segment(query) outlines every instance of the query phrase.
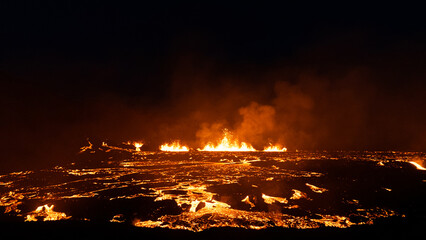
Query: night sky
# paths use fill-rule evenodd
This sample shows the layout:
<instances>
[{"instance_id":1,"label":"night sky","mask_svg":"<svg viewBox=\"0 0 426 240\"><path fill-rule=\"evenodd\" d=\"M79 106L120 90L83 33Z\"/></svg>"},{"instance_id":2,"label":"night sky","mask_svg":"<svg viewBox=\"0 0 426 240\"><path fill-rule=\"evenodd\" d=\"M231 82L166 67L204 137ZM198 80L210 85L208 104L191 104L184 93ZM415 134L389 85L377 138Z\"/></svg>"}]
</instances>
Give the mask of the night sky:
<instances>
[{"instance_id":1,"label":"night sky","mask_svg":"<svg viewBox=\"0 0 426 240\"><path fill-rule=\"evenodd\" d=\"M87 139L118 142L130 140L144 141L146 149L156 149L160 143L178 139L194 148L212 139L224 128L228 128L242 140L247 141L259 148L271 142L282 143L290 150L381 150L426 151L426 16L419 5L359 5L345 2L339 5L282 4L277 5L255 2L250 3L167 1L129 3L102 1L46 1L23 3L19 1L1 1L1 11L1 144L0 167L2 171L69 162Z\"/></svg>"}]
</instances>

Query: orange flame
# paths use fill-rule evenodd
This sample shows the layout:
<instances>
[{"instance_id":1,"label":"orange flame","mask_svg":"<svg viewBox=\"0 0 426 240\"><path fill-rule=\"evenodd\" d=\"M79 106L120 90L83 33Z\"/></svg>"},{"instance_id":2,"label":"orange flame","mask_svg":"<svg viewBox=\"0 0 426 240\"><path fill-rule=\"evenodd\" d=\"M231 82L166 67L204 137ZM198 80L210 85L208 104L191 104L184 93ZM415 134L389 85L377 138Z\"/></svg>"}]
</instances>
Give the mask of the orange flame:
<instances>
[{"instance_id":1,"label":"orange flame","mask_svg":"<svg viewBox=\"0 0 426 240\"><path fill-rule=\"evenodd\" d=\"M135 150L139 152L140 151L142 151L140 149L143 145L143 143L137 142L135 142L134 145L136 149Z\"/></svg>"},{"instance_id":2,"label":"orange flame","mask_svg":"<svg viewBox=\"0 0 426 240\"><path fill-rule=\"evenodd\" d=\"M185 152L189 151L188 147L186 146L181 146L179 142L177 141L175 141L170 144L170 145L167 143L160 146L160 150L162 151L177 152Z\"/></svg>"},{"instance_id":3,"label":"orange flame","mask_svg":"<svg viewBox=\"0 0 426 240\"><path fill-rule=\"evenodd\" d=\"M66 216L66 214L61 212L57 212L53 210L54 205L48 206L46 203L45 205L37 207L37 209L27 215L25 221L38 221L38 218L43 219L43 221L52 221L63 220L71 218L70 216Z\"/></svg>"},{"instance_id":4,"label":"orange flame","mask_svg":"<svg viewBox=\"0 0 426 240\"><path fill-rule=\"evenodd\" d=\"M278 145L272 145L270 142L270 146L266 147L265 147L263 151L266 152L286 152L287 150L287 148L286 147L282 147L282 148Z\"/></svg>"},{"instance_id":5,"label":"orange flame","mask_svg":"<svg viewBox=\"0 0 426 240\"><path fill-rule=\"evenodd\" d=\"M256 151L250 144L243 142L239 143L238 139L234 139L232 135L225 129L224 131L224 135L219 144L215 146L213 143L209 143L205 145L203 149L199 149L197 150L204 151Z\"/></svg>"}]
</instances>

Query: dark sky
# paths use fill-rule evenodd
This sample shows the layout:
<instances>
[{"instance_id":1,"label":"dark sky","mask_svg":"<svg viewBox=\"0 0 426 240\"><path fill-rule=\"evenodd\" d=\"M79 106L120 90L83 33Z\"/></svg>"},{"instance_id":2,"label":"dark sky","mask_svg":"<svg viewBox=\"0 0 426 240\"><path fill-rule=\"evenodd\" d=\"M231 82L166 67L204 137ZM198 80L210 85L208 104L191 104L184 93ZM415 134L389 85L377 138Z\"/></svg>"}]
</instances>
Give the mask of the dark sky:
<instances>
[{"instance_id":1,"label":"dark sky","mask_svg":"<svg viewBox=\"0 0 426 240\"><path fill-rule=\"evenodd\" d=\"M87 138L114 141L143 140L148 148L155 149L161 142L179 139L195 147L206 141L219 130L226 127L243 139L258 147L274 141L283 144L290 149L327 150L399 150L426 151L426 67L426 19L421 7L412 5L360 5L349 3L337 5L284 4L249 3L166 1L131 3L100 1L47 1L23 3L19 1L1 1L1 109L2 152L0 168L16 169L69 161Z\"/></svg>"}]
</instances>

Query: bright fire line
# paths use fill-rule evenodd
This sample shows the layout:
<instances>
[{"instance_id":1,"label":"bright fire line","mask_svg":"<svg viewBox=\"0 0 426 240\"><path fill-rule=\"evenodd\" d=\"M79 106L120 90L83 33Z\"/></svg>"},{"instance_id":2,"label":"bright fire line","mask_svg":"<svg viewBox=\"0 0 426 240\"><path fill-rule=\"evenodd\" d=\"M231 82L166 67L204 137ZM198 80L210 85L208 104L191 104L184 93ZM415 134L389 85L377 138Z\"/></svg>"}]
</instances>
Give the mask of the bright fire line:
<instances>
[{"instance_id":1,"label":"bright fire line","mask_svg":"<svg viewBox=\"0 0 426 240\"><path fill-rule=\"evenodd\" d=\"M287 150L287 148L286 147L282 147L282 149L280 146L276 145L269 144L271 145L267 147L265 147L263 151L266 152L286 152Z\"/></svg>"},{"instance_id":2,"label":"bright fire line","mask_svg":"<svg viewBox=\"0 0 426 240\"><path fill-rule=\"evenodd\" d=\"M181 146L179 142L177 141L170 143L166 143L160 146L160 150L162 151L177 152L185 152L189 151L188 147L186 146Z\"/></svg>"},{"instance_id":3,"label":"bright fire line","mask_svg":"<svg viewBox=\"0 0 426 240\"><path fill-rule=\"evenodd\" d=\"M220 143L215 146L213 143L209 143L205 145L203 149L197 149L200 151L232 151L236 152L243 151L256 151L250 144L243 142L240 143L237 139L233 139L232 135L226 130L224 130L224 134L222 139L221 139Z\"/></svg>"}]
</instances>

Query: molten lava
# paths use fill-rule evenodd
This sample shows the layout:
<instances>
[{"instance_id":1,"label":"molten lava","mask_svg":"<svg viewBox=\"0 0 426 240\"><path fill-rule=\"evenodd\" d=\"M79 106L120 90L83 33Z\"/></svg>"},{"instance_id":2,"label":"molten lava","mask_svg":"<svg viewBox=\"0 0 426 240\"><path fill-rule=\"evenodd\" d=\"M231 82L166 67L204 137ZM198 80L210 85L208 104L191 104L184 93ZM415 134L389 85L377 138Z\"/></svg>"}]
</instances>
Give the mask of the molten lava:
<instances>
[{"instance_id":1,"label":"molten lava","mask_svg":"<svg viewBox=\"0 0 426 240\"><path fill-rule=\"evenodd\" d=\"M181 146L179 142L177 141L175 141L170 144L167 143L160 146L160 150L162 151L177 152L185 152L189 151L188 147L186 146Z\"/></svg>"},{"instance_id":2,"label":"molten lava","mask_svg":"<svg viewBox=\"0 0 426 240\"><path fill-rule=\"evenodd\" d=\"M425 160L423 153L401 152L345 152L305 151L268 154L264 152L186 152L182 154L171 154L167 152L142 151L136 152L133 140L116 146L102 142L90 144L77 156L74 162L48 169L20 171L0 174L0 219L12 219L18 221L81 221L90 221L94 224L111 222L115 224L132 224L137 227L179 229L199 232L207 229L236 227L248 229L289 228L305 229L331 227L345 228L358 225L372 225L384 218L405 218L409 221L422 218L424 198L419 192L423 190L424 172L417 172L412 165L423 167ZM236 144L240 148L240 143L227 133L223 141L219 138L215 146ZM410 204L395 205L391 203L401 200L401 192L405 192L403 198L410 198ZM346 169L350 169L357 173L348 177ZM366 179L370 184L359 184L359 179ZM420 177L407 177L407 173L413 174ZM414 218L408 214L418 213ZM88 166L88 157L93 160Z\"/></svg>"},{"instance_id":3,"label":"molten lava","mask_svg":"<svg viewBox=\"0 0 426 240\"><path fill-rule=\"evenodd\" d=\"M425 168L421 165L418 163L414 161L410 161L409 163L413 165L419 170L426 170L426 168Z\"/></svg>"},{"instance_id":4,"label":"molten lava","mask_svg":"<svg viewBox=\"0 0 426 240\"><path fill-rule=\"evenodd\" d=\"M143 143L137 142L134 143L135 149L135 150L139 152L140 151L142 151L140 149L143 145Z\"/></svg>"},{"instance_id":5,"label":"molten lava","mask_svg":"<svg viewBox=\"0 0 426 240\"><path fill-rule=\"evenodd\" d=\"M286 147L282 147L282 149L280 146L276 145L269 144L271 145L267 147L265 147L263 151L266 152L286 152L287 150L287 148Z\"/></svg>"},{"instance_id":6,"label":"molten lava","mask_svg":"<svg viewBox=\"0 0 426 240\"><path fill-rule=\"evenodd\" d=\"M212 143L207 143L209 144L205 145L203 149L199 149L197 150L204 151L232 151L236 152L251 151L256 151L250 144L243 142L240 143L237 138L236 140L225 128L224 132L223 137L220 142L216 145Z\"/></svg>"},{"instance_id":7,"label":"molten lava","mask_svg":"<svg viewBox=\"0 0 426 240\"><path fill-rule=\"evenodd\" d=\"M54 205L48 206L46 203L45 205L37 207L37 209L27 215L25 221L39 221L37 220L41 219L44 221L52 221L65 220L71 218L64 213L60 212L57 212L53 210Z\"/></svg>"}]
</instances>

